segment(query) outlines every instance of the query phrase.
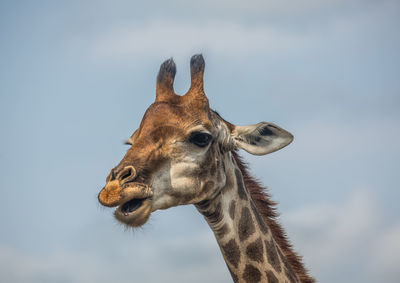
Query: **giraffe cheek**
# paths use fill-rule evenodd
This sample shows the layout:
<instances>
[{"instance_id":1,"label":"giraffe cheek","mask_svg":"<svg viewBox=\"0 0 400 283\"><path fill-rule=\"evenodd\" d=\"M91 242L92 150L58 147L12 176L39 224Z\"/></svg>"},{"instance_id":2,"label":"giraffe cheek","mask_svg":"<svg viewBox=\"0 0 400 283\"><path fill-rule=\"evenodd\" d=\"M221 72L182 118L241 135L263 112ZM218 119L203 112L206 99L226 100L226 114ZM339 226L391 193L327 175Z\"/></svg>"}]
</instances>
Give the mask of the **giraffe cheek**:
<instances>
[{"instance_id":1,"label":"giraffe cheek","mask_svg":"<svg viewBox=\"0 0 400 283\"><path fill-rule=\"evenodd\" d=\"M195 188L197 188L199 184L198 180L197 180L193 178L188 178L182 177L180 178L173 178L171 181L172 188L174 192L177 192L182 191L180 192L189 191L195 191Z\"/></svg>"},{"instance_id":2,"label":"giraffe cheek","mask_svg":"<svg viewBox=\"0 0 400 283\"><path fill-rule=\"evenodd\" d=\"M193 196L199 191L200 185L200 180L195 172L199 170L197 165L187 162L181 162L183 163L174 164L171 168L170 175L171 189L172 189L171 193L177 197L183 196L187 197L191 195Z\"/></svg>"},{"instance_id":3,"label":"giraffe cheek","mask_svg":"<svg viewBox=\"0 0 400 283\"><path fill-rule=\"evenodd\" d=\"M194 178L181 177L179 178L173 178L171 181L172 190L171 193L177 200L179 204L185 204L190 203L191 200L197 195L199 191L200 183L198 179Z\"/></svg>"}]
</instances>

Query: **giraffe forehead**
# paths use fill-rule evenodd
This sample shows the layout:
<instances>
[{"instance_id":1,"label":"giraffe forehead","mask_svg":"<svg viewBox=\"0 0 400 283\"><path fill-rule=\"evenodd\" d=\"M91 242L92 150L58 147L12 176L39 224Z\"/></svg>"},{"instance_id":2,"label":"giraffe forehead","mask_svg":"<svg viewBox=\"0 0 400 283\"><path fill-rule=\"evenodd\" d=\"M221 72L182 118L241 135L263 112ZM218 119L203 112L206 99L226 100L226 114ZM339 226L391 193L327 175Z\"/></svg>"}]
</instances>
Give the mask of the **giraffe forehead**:
<instances>
[{"instance_id":1,"label":"giraffe forehead","mask_svg":"<svg viewBox=\"0 0 400 283\"><path fill-rule=\"evenodd\" d=\"M184 134L189 130L197 126L202 126L209 130L212 126L209 117L209 112L205 109L199 109L190 105L183 105L160 102L151 105L147 110L142 120L139 130L139 135L147 135L163 128L167 128L172 132Z\"/></svg>"},{"instance_id":2,"label":"giraffe forehead","mask_svg":"<svg viewBox=\"0 0 400 283\"><path fill-rule=\"evenodd\" d=\"M130 139L131 141L131 147L121 161L122 164L134 163L142 167L150 168L150 161L157 160L169 152L170 148L163 145L171 145L170 141L182 141L186 139L191 132L206 130L212 132L212 124L209 118L209 114L207 109L201 109L188 105L184 105L165 102L155 102L147 109L142 120L139 128Z\"/></svg>"}]
</instances>

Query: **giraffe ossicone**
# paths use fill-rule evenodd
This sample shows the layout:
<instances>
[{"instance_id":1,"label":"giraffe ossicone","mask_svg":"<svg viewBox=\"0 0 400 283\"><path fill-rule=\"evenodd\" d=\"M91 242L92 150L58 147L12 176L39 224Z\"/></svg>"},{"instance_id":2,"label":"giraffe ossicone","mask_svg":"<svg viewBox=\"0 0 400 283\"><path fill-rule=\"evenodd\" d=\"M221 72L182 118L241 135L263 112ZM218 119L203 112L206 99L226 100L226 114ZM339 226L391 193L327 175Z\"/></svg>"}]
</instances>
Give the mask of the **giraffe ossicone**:
<instances>
[{"instance_id":1,"label":"giraffe ossicone","mask_svg":"<svg viewBox=\"0 0 400 283\"><path fill-rule=\"evenodd\" d=\"M161 64L156 83L156 100L146 111L139 127L127 141L130 148L117 166L112 169L106 180L106 185L98 194L99 203L109 207L115 207L115 218L128 226L137 227L145 224L153 211L180 205L193 204L204 217L213 231L234 282L314 282L305 269L300 258L293 250L276 218L274 203L262 187L250 176L236 150L242 149L254 155L264 155L278 150L289 144L294 139L290 133L274 124L265 122L247 126L237 126L226 121L216 112L211 110L203 88L204 60L202 55L194 55L190 61L191 85L186 94L181 96L176 94L173 88L176 67L172 58Z\"/></svg>"}]
</instances>

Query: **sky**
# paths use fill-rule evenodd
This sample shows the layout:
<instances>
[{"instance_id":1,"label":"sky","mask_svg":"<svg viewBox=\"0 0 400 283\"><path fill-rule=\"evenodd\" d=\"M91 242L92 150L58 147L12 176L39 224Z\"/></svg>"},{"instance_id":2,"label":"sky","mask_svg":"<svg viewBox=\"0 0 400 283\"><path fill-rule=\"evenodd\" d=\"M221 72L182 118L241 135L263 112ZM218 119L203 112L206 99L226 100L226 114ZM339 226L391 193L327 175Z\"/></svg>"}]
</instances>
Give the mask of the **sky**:
<instances>
[{"instance_id":1,"label":"sky","mask_svg":"<svg viewBox=\"0 0 400 283\"><path fill-rule=\"evenodd\" d=\"M191 55L202 52L206 62L205 91L212 106L227 120L240 126L266 121L273 122L294 134L295 140L290 146L268 156L254 156L241 152L254 174L268 189L278 204L279 218L295 248L302 256L311 274L320 282L400 282L400 246L400 193L398 181L400 153L400 2L393 0L260 1L124 1L12 1L2 0L0 4L0 194L0 282L30 283L65 282L232 282L211 230L193 206L182 206L154 213L146 225L134 231L125 228L113 219L112 210L103 208L97 202L97 194L104 185L107 174L121 159L128 148L123 143L138 126L145 111L155 98L155 80L160 64L172 56L177 64L176 91L182 94L189 88L189 63Z\"/></svg>"}]
</instances>

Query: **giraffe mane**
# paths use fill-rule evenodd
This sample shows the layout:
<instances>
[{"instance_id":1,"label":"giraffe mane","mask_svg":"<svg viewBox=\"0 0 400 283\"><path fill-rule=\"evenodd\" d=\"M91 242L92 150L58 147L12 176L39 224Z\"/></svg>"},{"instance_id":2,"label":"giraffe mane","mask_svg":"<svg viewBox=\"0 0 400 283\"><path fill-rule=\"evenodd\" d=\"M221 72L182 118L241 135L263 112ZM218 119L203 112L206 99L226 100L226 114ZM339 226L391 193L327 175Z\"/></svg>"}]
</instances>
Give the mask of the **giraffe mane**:
<instances>
[{"instance_id":1,"label":"giraffe mane","mask_svg":"<svg viewBox=\"0 0 400 283\"><path fill-rule=\"evenodd\" d=\"M279 245L289 264L297 275L302 283L314 283L315 281L308 273L302 262L302 258L293 250L293 246L289 241L286 234L277 219L279 215L276 210L276 202L272 201L270 196L266 188L262 186L258 180L251 176L248 170L248 166L237 152L232 151L234 158L242 173L245 184L258 210L271 231L275 241Z\"/></svg>"}]
</instances>

